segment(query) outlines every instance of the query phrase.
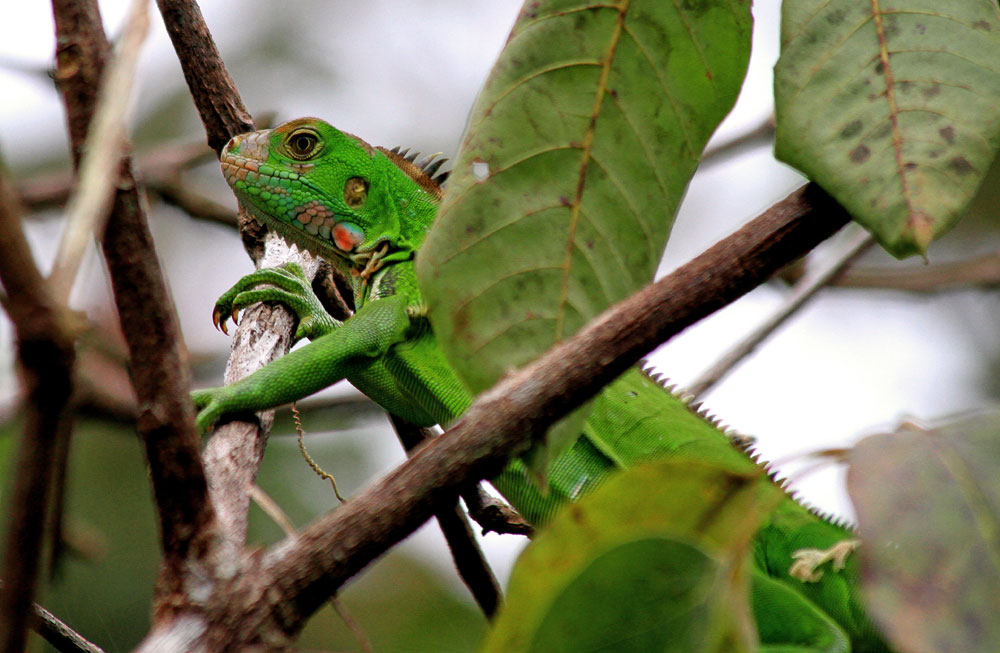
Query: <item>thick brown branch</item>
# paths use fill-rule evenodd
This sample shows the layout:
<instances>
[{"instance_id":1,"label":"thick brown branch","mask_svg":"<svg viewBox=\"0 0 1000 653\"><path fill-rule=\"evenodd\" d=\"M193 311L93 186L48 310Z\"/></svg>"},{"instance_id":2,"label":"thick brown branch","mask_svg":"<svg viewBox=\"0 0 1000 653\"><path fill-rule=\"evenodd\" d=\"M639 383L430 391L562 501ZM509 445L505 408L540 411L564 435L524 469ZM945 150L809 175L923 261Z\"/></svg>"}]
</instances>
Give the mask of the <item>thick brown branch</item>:
<instances>
[{"instance_id":1,"label":"thick brown branch","mask_svg":"<svg viewBox=\"0 0 1000 653\"><path fill-rule=\"evenodd\" d=\"M260 559L260 569L248 571L235 580L230 591L244 598L238 601L220 595L208 613L209 622L221 624L240 620L240 630L214 629L206 645L211 650L235 650L261 643L256 633L273 633L276 626L293 636L311 614L348 579L452 501L459 488L496 474L509 459L521 452L552 423L589 398L659 344L757 286L788 262L803 255L849 221L846 212L819 188L810 183L678 270L604 313L581 332L550 350L534 363L506 378L480 397L466 415L446 433L420 449L402 466Z\"/></svg>"},{"instance_id":2,"label":"thick brown branch","mask_svg":"<svg viewBox=\"0 0 1000 653\"><path fill-rule=\"evenodd\" d=\"M242 103L233 81L228 73L197 4L189 0L157 0L157 4L182 67L186 81L206 130L208 144L218 155L232 136L255 129L254 122Z\"/></svg>"},{"instance_id":3,"label":"thick brown branch","mask_svg":"<svg viewBox=\"0 0 1000 653\"><path fill-rule=\"evenodd\" d=\"M141 408L137 425L146 449L159 516L164 561L156 608L159 617L175 608L169 604L182 590L186 579L211 577L211 556L216 533L214 513L208 499L207 488L200 456L200 441L193 424L193 409L188 398L189 382L177 318L160 269L129 160L123 159L111 214L102 245L107 260L122 330L128 345L133 382ZM74 153L81 152L87 127L94 113L95 90L100 82L103 62L109 49L96 5L92 0L52 0L59 46L57 75L66 107Z\"/></svg>"},{"instance_id":4,"label":"thick brown branch","mask_svg":"<svg viewBox=\"0 0 1000 653\"><path fill-rule=\"evenodd\" d=\"M71 424L69 405L72 389L72 374L75 356L72 338L59 305L36 267L20 223L20 210L4 176L0 174L0 277L7 296L5 306L16 330L18 361L26 398L23 435L12 469L15 475L9 506L3 574L7 584L0 593L0 650L15 653L24 649L38 573L44 533L56 471L57 453L64 448Z\"/></svg>"},{"instance_id":5,"label":"thick brown branch","mask_svg":"<svg viewBox=\"0 0 1000 653\"><path fill-rule=\"evenodd\" d=\"M255 128L221 59L197 4L189 0L158 0L159 7L206 131L209 144L218 154L231 137ZM264 411L258 421L232 421L215 430L205 450L204 458L213 502L219 512L223 549L227 558L240 554L245 540L250 487L256 476L264 449L273 411ZM242 323L234 336L234 349L227 366L225 382L232 383L287 352L290 347L294 317L285 307L257 305L245 312ZM292 254L280 239L271 239L265 248L263 232L256 223L241 214L240 229L245 248L259 266L275 266L291 260L300 262L310 279L319 265L310 258Z\"/></svg>"}]
</instances>

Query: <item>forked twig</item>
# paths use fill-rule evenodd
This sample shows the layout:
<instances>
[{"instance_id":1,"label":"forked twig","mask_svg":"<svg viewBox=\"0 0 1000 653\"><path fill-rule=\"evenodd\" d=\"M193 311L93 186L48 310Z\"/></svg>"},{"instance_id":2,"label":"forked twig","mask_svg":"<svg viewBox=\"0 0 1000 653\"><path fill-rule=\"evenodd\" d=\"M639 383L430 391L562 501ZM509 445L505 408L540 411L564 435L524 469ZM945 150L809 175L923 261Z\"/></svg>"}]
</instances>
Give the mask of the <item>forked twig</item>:
<instances>
[{"instance_id":1,"label":"forked twig","mask_svg":"<svg viewBox=\"0 0 1000 653\"><path fill-rule=\"evenodd\" d=\"M700 399L738 364L751 353L780 326L818 292L835 278L875 242L872 236L859 228L845 248L817 271L803 277L793 288L780 307L773 312L766 320L727 352L713 365L689 386L687 390L694 395L695 400Z\"/></svg>"}]
</instances>

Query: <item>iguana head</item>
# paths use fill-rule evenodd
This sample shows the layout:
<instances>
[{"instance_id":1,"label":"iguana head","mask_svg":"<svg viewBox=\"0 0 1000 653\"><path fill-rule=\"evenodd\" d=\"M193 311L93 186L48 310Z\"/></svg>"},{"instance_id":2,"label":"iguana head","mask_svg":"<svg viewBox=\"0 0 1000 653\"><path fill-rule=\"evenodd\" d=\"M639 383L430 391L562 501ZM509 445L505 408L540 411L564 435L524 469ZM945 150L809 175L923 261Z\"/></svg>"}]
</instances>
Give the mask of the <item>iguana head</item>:
<instances>
[{"instance_id":1,"label":"iguana head","mask_svg":"<svg viewBox=\"0 0 1000 653\"><path fill-rule=\"evenodd\" d=\"M225 178L243 205L269 228L326 259L339 257L350 260L357 268L371 270L373 263L410 257L431 224L438 197L409 177L381 150L316 118L301 118L284 123L272 129L237 135L222 149L221 164Z\"/></svg>"}]
</instances>

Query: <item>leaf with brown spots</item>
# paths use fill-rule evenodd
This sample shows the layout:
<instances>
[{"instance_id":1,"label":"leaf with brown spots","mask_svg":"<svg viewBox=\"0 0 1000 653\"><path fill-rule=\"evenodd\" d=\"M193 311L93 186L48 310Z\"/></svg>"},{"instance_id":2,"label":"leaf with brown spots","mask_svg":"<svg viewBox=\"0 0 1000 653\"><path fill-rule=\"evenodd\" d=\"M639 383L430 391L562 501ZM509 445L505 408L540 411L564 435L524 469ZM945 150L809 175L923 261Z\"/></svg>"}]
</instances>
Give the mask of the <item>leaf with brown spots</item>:
<instances>
[{"instance_id":1,"label":"leaf with brown spots","mask_svg":"<svg viewBox=\"0 0 1000 653\"><path fill-rule=\"evenodd\" d=\"M870 613L901 651L1000 651L1000 528L1000 414L995 413L948 424L930 431L909 427L892 434L872 436L860 442L851 452L847 487L857 511L863 544L860 549L863 585Z\"/></svg>"},{"instance_id":2,"label":"leaf with brown spots","mask_svg":"<svg viewBox=\"0 0 1000 653\"><path fill-rule=\"evenodd\" d=\"M782 54L774 72L777 121L776 156L801 170L831 194L896 257L922 252L964 213L1000 146L1000 11L995 0L785 0L782 11Z\"/></svg>"},{"instance_id":3,"label":"leaf with brown spots","mask_svg":"<svg viewBox=\"0 0 1000 653\"><path fill-rule=\"evenodd\" d=\"M752 650L755 642L750 610L747 561L754 532L783 495L760 472L736 473L686 460L635 467L608 480L605 485L564 509L524 552L513 571L507 600L482 650L489 652L526 651L629 651L726 652Z\"/></svg>"},{"instance_id":4,"label":"leaf with brown spots","mask_svg":"<svg viewBox=\"0 0 1000 653\"><path fill-rule=\"evenodd\" d=\"M663 252L674 215L708 138L733 104L741 86L749 53L751 26L750 3L742 0L702 0L695 2L553 0L526 4L475 106L436 222L417 258L419 280L437 336L451 363L475 393L489 387L508 369L522 366L652 279Z\"/></svg>"}]
</instances>

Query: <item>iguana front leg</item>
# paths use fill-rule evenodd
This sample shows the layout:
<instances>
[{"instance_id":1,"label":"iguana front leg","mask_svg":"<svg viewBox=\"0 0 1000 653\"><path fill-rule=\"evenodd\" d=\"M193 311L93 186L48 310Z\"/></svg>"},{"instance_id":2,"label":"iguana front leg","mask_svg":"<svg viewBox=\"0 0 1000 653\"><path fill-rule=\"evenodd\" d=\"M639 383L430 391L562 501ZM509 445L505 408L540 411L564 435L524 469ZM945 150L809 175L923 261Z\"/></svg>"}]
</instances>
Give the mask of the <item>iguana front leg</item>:
<instances>
[{"instance_id":1,"label":"iguana front leg","mask_svg":"<svg viewBox=\"0 0 1000 653\"><path fill-rule=\"evenodd\" d=\"M367 303L353 316L335 329L315 339L309 344L273 362L249 376L231 385L192 392L192 398L198 410L197 426L203 433L223 414L262 410L298 400L351 375L360 375L373 364L379 363L390 347L405 340L411 325L405 296L395 295Z\"/></svg>"},{"instance_id":2,"label":"iguana front leg","mask_svg":"<svg viewBox=\"0 0 1000 653\"><path fill-rule=\"evenodd\" d=\"M213 323L224 332L228 334L226 323L229 315L236 322L238 312L258 302L271 301L281 302L298 316L298 326L293 337L294 343L303 338L314 340L339 328L343 323L330 316L315 293L301 266L296 263L288 263L279 267L262 269L246 275L218 299L213 311Z\"/></svg>"}]
</instances>

